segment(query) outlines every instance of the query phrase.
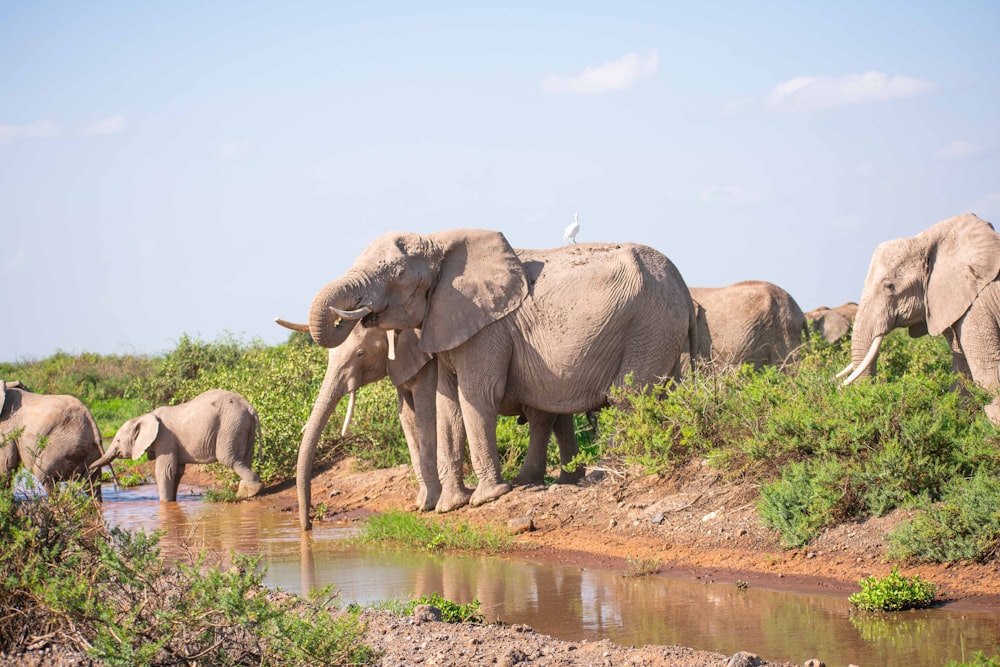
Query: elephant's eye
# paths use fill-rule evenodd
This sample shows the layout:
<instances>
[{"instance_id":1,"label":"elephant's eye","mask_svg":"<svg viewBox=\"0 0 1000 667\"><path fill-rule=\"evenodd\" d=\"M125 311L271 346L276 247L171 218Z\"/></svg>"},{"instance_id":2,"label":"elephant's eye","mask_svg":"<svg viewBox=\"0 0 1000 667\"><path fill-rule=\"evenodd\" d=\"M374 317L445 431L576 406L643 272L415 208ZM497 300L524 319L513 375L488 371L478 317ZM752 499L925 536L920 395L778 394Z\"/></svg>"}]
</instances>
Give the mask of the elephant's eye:
<instances>
[{"instance_id":1,"label":"elephant's eye","mask_svg":"<svg viewBox=\"0 0 1000 667\"><path fill-rule=\"evenodd\" d=\"M890 282L885 284L885 290L890 294L895 294L896 292L896 288L895 284Z\"/></svg>"},{"instance_id":2,"label":"elephant's eye","mask_svg":"<svg viewBox=\"0 0 1000 667\"><path fill-rule=\"evenodd\" d=\"M361 357L365 356L365 351L363 350L358 350L357 353L357 357L361 358Z\"/></svg>"}]
</instances>

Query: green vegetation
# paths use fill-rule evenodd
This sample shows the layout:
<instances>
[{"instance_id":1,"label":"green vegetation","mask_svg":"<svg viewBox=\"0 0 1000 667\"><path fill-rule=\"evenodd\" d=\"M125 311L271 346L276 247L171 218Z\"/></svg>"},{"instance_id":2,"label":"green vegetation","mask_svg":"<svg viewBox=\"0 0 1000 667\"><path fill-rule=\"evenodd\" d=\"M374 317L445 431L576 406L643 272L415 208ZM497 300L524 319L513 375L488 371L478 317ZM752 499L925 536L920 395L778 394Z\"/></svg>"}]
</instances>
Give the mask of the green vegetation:
<instances>
[{"instance_id":1,"label":"green vegetation","mask_svg":"<svg viewBox=\"0 0 1000 667\"><path fill-rule=\"evenodd\" d=\"M744 368L735 372L702 373L665 388L624 387L613 394L613 407L600 412L596 432L584 415L575 416L581 451L575 464L628 467L640 466L650 474L664 474L692 460L706 460L730 479L759 487L758 512L789 548L805 545L821 530L843 520L882 515L900 507L916 512L891 535L893 557L943 561L991 558L1000 546L1000 517L991 509L1000 505L1000 433L984 418L981 407L991 399L988 393L951 373L951 353L942 338L911 339L901 330L885 337L876 377L841 391L831 379L849 360L846 351L813 337L798 364L788 370ZM0 365L0 376L21 380L37 391L78 395L93 409L103 432L113 434L123 420L159 405L184 401L211 387L230 389L247 397L261 415L264 444L257 448L254 466L266 484L292 479L301 433L323 377L327 354L302 334L293 333L285 344L271 347L228 337L209 343L183 336L173 350L158 358L56 355L43 361ZM396 390L387 379L361 390L350 436L338 436L345 406L338 406L317 450L317 467L345 455L355 456L361 466L386 467L408 462L409 456L396 413ZM528 426L506 416L498 422L498 442L504 477L516 475L528 446ZM226 499L238 481L232 471L217 465L220 490L212 497ZM420 547L444 544L432 526L414 541ZM559 464L554 443L548 453L550 470Z\"/></svg>"},{"instance_id":2,"label":"green vegetation","mask_svg":"<svg viewBox=\"0 0 1000 667\"><path fill-rule=\"evenodd\" d=\"M374 665L378 655L361 641L364 629L356 613L338 613L328 589L308 600L273 594L264 586L258 557L236 556L228 570L211 563L204 552L194 563L168 568L159 557L157 536L106 529L94 502L74 488L16 503L10 494L0 494L0 607L8 611L0 616L0 653L12 652L45 635L111 665L242 664L293 665Z\"/></svg>"},{"instance_id":3,"label":"green vegetation","mask_svg":"<svg viewBox=\"0 0 1000 667\"><path fill-rule=\"evenodd\" d=\"M506 528L492 525L478 526L453 518L441 519L404 512L389 512L370 517L366 522L363 531L358 540L363 543L383 545L390 544L419 550L436 551L440 550L476 552L494 554L512 549L512 539Z\"/></svg>"},{"instance_id":4,"label":"green vegetation","mask_svg":"<svg viewBox=\"0 0 1000 667\"><path fill-rule=\"evenodd\" d=\"M659 559L653 558L643 558L636 556L627 558L627 568L624 576L630 578L654 575L660 571L661 563Z\"/></svg>"},{"instance_id":5,"label":"green vegetation","mask_svg":"<svg viewBox=\"0 0 1000 667\"><path fill-rule=\"evenodd\" d=\"M849 601L855 606L864 611L897 611L924 608L931 605L936 595L936 586L918 576L906 577L899 573L898 567L894 567L890 574L881 578L874 576L867 577L859 582L862 590L849 596Z\"/></svg>"},{"instance_id":6,"label":"green vegetation","mask_svg":"<svg viewBox=\"0 0 1000 667\"><path fill-rule=\"evenodd\" d=\"M378 610L389 611L395 614L406 616L412 615L417 605L425 604L438 608L442 614L442 621L448 623L459 623L464 622L478 624L485 624L485 619L481 611L481 604L477 598L466 604L460 604L447 599L436 593L421 596L413 600L406 600L392 599L374 603L371 607Z\"/></svg>"},{"instance_id":7,"label":"green vegetation","mask_svg":"<svg viewBox=\"0 0 1000 667\"><path fill-rule=\"evenodd\" d=\"M990 657L982 651L978 651L973 654L972 660L959 662L952 661L948 662L944 667L1000 667L1000 653Z\"/></svg>"}]
</instances>

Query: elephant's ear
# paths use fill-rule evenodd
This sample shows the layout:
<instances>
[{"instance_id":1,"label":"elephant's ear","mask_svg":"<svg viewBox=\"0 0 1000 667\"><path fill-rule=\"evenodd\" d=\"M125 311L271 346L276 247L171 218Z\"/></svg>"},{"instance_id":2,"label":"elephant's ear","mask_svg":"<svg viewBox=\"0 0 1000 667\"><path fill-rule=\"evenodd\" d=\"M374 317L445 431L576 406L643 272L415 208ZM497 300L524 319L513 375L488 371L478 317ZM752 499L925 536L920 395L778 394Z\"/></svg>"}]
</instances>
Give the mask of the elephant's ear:
<instances>
[{"instance_id":1,"label":"elephant's ear","mask_svg":"<svg viewBox=\"0 0 1000 667\"><path fill-rule=\"evenodd\" d=\"M395 359L387 361L388 374L393 384L399 386L414 376L428 363L433 359L433 355L420 349L420 332L416 330L402 330L398 333L395 345Z\"/></svg>"},{"instance_id":2,"label":"elephant's ear","mask_svg":"<svg viewBox=\"0 0 1000 667\"><path fill-rule=\"evenodd\" d=\"M434 353L451 349L463 343L483 328L517 309L528 294L527 278L523 265L503 235L498 232L486 230L454 230L430 235L445 248L445 254L423 323L420 347L425 352Z\"/></svg>"},{"instance_id":3,"label":"elephant's ear","mask_svg":"<svg viewBox=\"0 0 1000 667\"><path fill-rule=\"evenodd\" d=\"M130 458L134 460L139 458L152 446L156 439L160 426L160 421L154 414L146 414L136 420L131 456Z\"/></svg>"},{"instance_id":4,"label":"elephant's ear","mask_svg":"<svg viewBox=\"0 0 1000 667\"><path fill-rule=\"evenodd\" d=\"M1000 237L989 223L972 214L963 214L938 223L917 235L927 239L931 245L928 261L928 281L926 295L927 328L930 334L938 335L956 322L968 309L984 287L995 280L1000 270Z\"/></svg>"},{"instance_id":5,"label":"elephant's ear","mask_svg":"<svg viewBox=\"0 0 1000 667\"><path fill-rule=\"evenodd\" d=\"M6 401L7 390L6 383L0 378L0 414L2 414Z\"/></svg>"}]
</instances>

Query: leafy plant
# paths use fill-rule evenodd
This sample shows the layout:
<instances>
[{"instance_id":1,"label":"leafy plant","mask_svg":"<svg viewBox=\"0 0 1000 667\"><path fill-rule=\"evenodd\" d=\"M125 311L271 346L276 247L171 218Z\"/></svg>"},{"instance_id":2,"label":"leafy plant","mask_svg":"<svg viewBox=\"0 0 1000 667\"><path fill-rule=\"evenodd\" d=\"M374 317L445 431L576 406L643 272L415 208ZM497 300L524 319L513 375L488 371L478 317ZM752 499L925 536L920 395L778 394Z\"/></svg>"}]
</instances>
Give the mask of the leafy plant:
<instances>
[{"instance_id":1,"label":"leafy plant","mask_svg":"<svg viewBox=\"0 0 1000 667\"><path fill-rule=\"evenodd\" d=\"M864 611L896 611L929 607L936 597L936 586L918 576L906 577L899 573L898 567L894 567L890 574L885 577L870 576L859 581L862 590L849 596L849 601L855 606Z\"/></svg>"},{"instance_id":2,"label":"leafy plant","mask_svg":"<svg viewBox=\"0 0 1000 667\"><path fill-rule=\"evenodd\" d=\"M630 578L648 576L653 575L659 572L661 565L660 559L650 558L645 559L638 556L632 557L627 557L627 568L624 576Z\"/></svg>"}]
</instances>

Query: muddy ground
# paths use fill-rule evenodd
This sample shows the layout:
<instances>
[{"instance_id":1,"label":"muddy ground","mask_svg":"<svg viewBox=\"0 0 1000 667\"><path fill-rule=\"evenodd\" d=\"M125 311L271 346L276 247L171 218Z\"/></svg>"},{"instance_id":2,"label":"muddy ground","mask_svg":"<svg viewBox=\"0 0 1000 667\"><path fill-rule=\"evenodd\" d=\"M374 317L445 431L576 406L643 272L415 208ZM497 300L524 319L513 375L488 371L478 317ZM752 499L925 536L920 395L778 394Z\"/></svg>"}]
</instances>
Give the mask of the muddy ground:
<instances>
[{"instance_id":1,"label":"muddy ground","mask_svg":"<svg viewBox=\"0 0 1000 667\"><path fill-rule=\"evenodd\" d=\"M783 550L776 532L765 527L755 512L756 490L725 482L712 467L696 462L665 478L624 470L592 470L579 486L517 487L509 494L485 506L463 508L452 514L476 523L530 519L535 530L517 536L518 547L532 551L533 556L579 566L628 570L628 559L659 560L661 575L734 583L742 581L753 587L850 595L864 576L888 574L894 565L886 560L885 534L907 515L897 511L885 517L843 524L823 532L805 549ZM374 646L387 651L383 665L516 665L726 665L731 657L679 647L622 648L607 642L565 642L538 635L524 628L459 627L369 613L369 639ZM373 471L357 471L351 459L316 474L313 481L313 503L326 503L325 522L354 524L375 511L410 509L417 488L409 466ZM935 583L953 605L973 609L1000 609L1000 563L994 560L985 564L921 565L901 564L901 573L919 575ZM271 489L255 500L288 512L298 512L293 484ZM821 656L802 656L802 663Z\"/></svg>"}]
</instances>

